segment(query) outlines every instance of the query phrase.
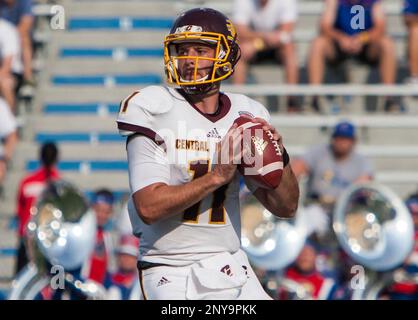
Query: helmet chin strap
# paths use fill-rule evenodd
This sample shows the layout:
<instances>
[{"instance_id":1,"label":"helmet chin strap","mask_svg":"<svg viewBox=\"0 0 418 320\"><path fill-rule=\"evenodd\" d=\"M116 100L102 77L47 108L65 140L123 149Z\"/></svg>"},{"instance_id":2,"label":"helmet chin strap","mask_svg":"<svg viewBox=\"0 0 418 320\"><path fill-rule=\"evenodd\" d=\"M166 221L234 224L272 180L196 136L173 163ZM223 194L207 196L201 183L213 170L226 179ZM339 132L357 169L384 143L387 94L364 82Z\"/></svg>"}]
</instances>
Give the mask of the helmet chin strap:
<instances>
[{"instance_id":1,"label":"helmet chin strap","mask_svg":"<svg viewBox=\"0 0 418 320\"><path fill-rule=\"evenodd\" d=\"M180 86L185 93L192 95L202 95L206 94L212 90L216 88L217 83L205 83L207 84L203 84L194 86Z\"/></svg>"}]
</instances>

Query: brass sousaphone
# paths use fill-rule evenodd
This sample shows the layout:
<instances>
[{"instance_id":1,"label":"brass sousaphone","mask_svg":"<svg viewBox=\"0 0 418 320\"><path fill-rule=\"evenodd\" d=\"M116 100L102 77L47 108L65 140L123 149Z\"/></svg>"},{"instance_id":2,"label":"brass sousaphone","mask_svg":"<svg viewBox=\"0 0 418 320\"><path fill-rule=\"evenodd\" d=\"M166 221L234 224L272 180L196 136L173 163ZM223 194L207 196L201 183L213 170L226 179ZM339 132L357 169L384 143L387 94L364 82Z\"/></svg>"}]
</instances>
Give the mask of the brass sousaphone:
<instances>
[{"instance_id":1,"label":"brass sousaphone","mask_svg":"<svg viewBox=\"0 0 418 320\"><path fill-rule=\"evenodd\" d=\"M340 244L346 253L356 262L367 269L366 287L362 291L355 290L354 299L376 299L382 289L394 281L393 270L402 264L411 252L414 244L414 230L412 218L408 209L400 197L395 194L392 190L385 186L374 183L355 184L346 190L341 196L337 202L333 217L333 228Z\"/></svg>"},{"instance_id":2,"label":"brass sousaphone","mask_svg":"<svg viewBox=\"0 0 418 320\"><path fill-rule=\"evenodd\" d=\"M91 282L77 280L70 272L81 267L83 263L90 255L94 247L96 231L96 221L94 213L89 209L88 202L79 190L70 183L61 180L51 182L42 193L35 206L31 208L31 219L28 225L28 235L29 240L28 249L31 261L17 276L13 282L9 300L31 300L36 299L42 289L51 284L51 278L55 275L51 273L52 267L61 268L64 272L65 289L77 291L77 295L89 299L101 299L105 297L105 292L101 285Z\"/></svg>"}]
</instances>

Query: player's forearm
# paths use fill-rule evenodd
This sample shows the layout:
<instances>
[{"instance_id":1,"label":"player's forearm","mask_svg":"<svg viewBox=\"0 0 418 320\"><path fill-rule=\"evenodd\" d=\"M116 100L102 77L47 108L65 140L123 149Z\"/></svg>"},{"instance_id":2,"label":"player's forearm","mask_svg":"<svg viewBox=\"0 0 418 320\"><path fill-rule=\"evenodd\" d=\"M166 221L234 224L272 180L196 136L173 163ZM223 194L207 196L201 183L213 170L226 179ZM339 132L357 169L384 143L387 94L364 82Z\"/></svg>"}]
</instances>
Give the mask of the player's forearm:
<instances>
[{"instance_id":1,"label":"player's forearm","mask_svg":"<svg viewBox=\"0 0 418 320\"><path fill-rule=\"evenodd\" d=\"M255 191L258 193L257 198L263 199L262 203L271 213L278 217L285 218L293 218L297 210L299 197L299 188L297 180L292 170L290 164L284 168L280 184L276 189L272 190L262 189L260 188Z\"/></svg>"},{"instance_id":2,"label":"player's forearm","mask_svg":"<svg viewBox=\"0 0 418 320\"><path fill-rule=\"evenodd\" d=\"M188 183L181 185L163 185L153 190L148 194L139 194L135 193L133 196L135 205L141 219L147 224L151 224L160 220L183 212L188 208L200 201L213 192L223 184L221 180L212 173L209 173Z\"/></svg>"}]
</instances>

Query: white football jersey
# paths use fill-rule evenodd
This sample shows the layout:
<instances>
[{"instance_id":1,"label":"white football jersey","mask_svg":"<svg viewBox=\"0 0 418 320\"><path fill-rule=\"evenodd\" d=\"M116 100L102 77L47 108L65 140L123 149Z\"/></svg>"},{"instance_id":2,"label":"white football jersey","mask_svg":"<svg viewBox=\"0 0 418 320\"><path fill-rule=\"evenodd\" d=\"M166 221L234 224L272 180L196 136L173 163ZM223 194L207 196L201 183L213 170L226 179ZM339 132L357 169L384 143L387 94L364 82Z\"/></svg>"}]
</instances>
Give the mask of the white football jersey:
<instances>
[{"instance_id":1,"label":"white football jersey","mask_svg":"<svg viewBox=\"0 0 418 320\"><path fill-rule=\"evenodd\" d=\"M212 168L216 142L220 141L233 124L234 120L243 114L270 120L267 109L259 103L241 94L221 93L218 111L213 114L204 114L192 104L176 89L162 86L150 86L133 93L121 102L120 110L117 122L120 133L125 136L136 136L127 142L130 185L132 194L151 183L162 182L172 186L186 183L207 173ZM145 224L139 217L131 199L128 206L134 234L141 237L140 261L173 265L187 265L220 252L238 252L240 244L239 172L237 173L231 182L188 209L149 225Z\"/></svg>"}]
</instances>

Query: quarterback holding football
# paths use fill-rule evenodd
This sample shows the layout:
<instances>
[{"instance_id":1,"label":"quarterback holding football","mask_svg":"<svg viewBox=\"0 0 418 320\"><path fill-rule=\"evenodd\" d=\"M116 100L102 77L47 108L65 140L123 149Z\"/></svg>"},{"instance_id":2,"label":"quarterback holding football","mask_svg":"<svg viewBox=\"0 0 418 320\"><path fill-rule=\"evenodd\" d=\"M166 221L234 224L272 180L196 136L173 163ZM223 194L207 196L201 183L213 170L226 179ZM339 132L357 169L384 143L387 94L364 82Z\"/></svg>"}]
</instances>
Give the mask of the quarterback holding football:
<instances>
[{"instance_id":1,"label":"quarterback holding football","mask_svg":"<svg viewBox=\"0 0 418 320\"><path fill-rule=\"evenodd\" d=\"M299 193L297 181L289 165L289 157L283 145L281 136L269 123L269 113L263 105L244 95L220 92L220 83L232 75L240 54L236 31L230 20L220 12L206 7L187 11L178 17L164 41L164 60L168 86L149 86L133 93L121 102L117 123L120 133L127 137L127 150L131 196L128 206L134 234L141 239L138 267L143 299L270 299L261 286L240 244L241 232L239 193L241 177L255 197L275 216L286 218L293 217L297 208Z\"/></svg>"}]
</instances>

